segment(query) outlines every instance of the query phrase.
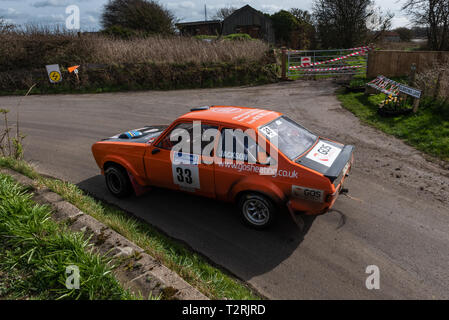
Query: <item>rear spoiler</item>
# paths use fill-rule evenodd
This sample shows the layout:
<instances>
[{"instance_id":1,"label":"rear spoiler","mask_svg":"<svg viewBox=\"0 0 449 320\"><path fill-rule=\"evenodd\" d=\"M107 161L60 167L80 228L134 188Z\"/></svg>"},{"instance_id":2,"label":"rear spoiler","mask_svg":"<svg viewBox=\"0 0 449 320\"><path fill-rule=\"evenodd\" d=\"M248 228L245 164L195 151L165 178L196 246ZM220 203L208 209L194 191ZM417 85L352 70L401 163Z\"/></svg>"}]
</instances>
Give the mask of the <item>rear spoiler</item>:
<instances>
[{"instance_id":1,"label":"rear spoiler","mask_svg":"<svg viewBox=\"0 0 449 320\"><path fill-rule=\"evenodd\" d=\"M330 167L324 165L318 162L308 158L304 155L296 161L299 164L318 172L322 174L326 177L333 183L340 175L347 163L351 160L353 152L355 148L353 145L347 145L343 146L334 142L327 140L323 140L325 143L333 145L337 147L342 149Z\"/></svg>"},{"instance_id":2,"label":"rear spoiler","mask_svg":"<svg viewBox=\"0 0 449 320\"><path fill-rule=\"evenodd\" d=\"M324 174L325 177L329 178L330 181L333 182L337 179L344 168L348 162L349 161L351 160L353 152L355 147L352 145L345 145L344 147L332 165Z\"/></svg>"}]
</instances>

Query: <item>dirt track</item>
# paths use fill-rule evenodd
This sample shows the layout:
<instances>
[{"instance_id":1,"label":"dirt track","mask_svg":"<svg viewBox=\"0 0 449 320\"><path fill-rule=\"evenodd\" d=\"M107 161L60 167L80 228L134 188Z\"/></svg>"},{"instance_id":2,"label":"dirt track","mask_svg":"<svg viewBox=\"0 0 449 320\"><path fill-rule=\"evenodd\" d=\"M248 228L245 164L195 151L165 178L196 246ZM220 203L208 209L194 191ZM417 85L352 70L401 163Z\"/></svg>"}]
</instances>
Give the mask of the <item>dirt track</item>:
<instances>
[{"instance_id":1,"label":"dirt track","mask_svg":"<svg viewBox=\"0 0 449 320\"><path fill-rule=\"evenodd\" d=\"M183 241L248 282L270 298L302 299L375 298L385 299L394 298L449 298L449 169L425 160L421 153L397 140L361 123L349 112L341 108L334 94L335 86L329 82L293 82L258 87L85 95L33 96L26 98L21 106L22 130L26 135L26 158L34 163L41 172L72 181L99 197L116 204L158 227L170 235ZM118 201L109 196L90 152L90 145L98 139L147 124L168 123L195 105L225 104L271 108L285 113L318 134L356 146L355 167L348 182L351 198L339 197L334 212L309 220L307 233L302 236L287 217L282 217L277 225L268 232L251 231L241 226L233 207L184 194L161 190L156 190L147 196ZM365 270L368 265L379 265L381 275L380 290L367 290L365 286ZM13 110L18 97L0 97L0 106Z\"/></svg>"}]
</instances>

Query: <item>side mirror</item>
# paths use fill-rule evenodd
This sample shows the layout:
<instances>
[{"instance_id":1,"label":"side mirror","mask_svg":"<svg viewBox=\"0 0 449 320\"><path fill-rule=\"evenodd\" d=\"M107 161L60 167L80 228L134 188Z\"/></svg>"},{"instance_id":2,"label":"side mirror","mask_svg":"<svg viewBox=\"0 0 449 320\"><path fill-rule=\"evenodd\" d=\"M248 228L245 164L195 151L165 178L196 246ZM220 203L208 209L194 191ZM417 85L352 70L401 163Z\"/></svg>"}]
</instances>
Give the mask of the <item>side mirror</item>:
<instances>
[{"instance_id":1,"label":"side mirror","mask_svg":"<svg viewBox=\"0 0 449 320\"><path fill-rule=\"evenodd\" d=\"M160 151L160 149L156 148L154 148L151 152L153 155L159 153Z\"/></svg>"}]
</instances>

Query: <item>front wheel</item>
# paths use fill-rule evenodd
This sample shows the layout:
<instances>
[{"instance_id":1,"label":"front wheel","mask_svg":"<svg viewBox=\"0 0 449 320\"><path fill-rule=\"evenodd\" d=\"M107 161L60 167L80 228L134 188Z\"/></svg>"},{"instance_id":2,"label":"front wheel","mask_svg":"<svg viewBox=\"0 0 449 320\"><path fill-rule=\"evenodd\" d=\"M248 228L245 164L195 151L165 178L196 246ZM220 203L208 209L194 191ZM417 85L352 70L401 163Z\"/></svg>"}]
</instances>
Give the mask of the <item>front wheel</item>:
<instances>
[{"instance_id":1,"label":"front wheel","mask_svg":"<svg viewBox=\"0 0 449 320\"><path fill-rule=\"evenodd\" d=\"M276 212L276 208L272 201L266 197L262 195L255 193L247 193L242 196L239 200L239 207L241 212L242 218L244 223L249 226L256 229L262 229L266 228L272 224L275 218Z\"/></svg>"},{"instance_id":2,"label":"front wheel","mask_svg":"<svg viewBox=\"0 0 449 320\"><path fill-rule=\"evenodd\" d=\"M105 171L105 178L108 189L114 196L118 198L122 198L127 196L131 194L133 190L129 177L125 169L117 166L109 166Z\"/></svg>"}]
</instances>

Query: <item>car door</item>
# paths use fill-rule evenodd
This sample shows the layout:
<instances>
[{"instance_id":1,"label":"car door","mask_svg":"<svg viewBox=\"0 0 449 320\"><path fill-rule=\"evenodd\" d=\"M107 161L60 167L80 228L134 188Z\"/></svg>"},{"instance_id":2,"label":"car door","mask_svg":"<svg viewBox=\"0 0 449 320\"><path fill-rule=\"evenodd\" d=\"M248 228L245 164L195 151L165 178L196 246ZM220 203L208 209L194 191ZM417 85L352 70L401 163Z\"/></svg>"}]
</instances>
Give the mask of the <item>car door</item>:
<instances>
[{"instance_id":1,"label":"car door","mask_svg":"<svg viewBox=\"0 0 449 320\"><path fill-rule=\"evenodd\" d=\"M262 167L265 168L269 165L259 163L256 158L261 158L260 155L265 153L264 149L258 145L253 138L237 128L223 127L220 132L220 137L218 138L217 149L215 159L215 173L216 189L217 199L227 200L230 190L242 179L250 175L260 176L259 172ZM234 132L230 135L227 135L228 132Z\"/></svg>"},{"instance_id":2,"label":"car door","mask_svg":"<svg viewBox=\"0 0 449 320\"><path fill-rule=\"evenodd\" d=\"M213 155L213 147L210 154L202 156L202 151L208 143L213 143L213 140L207 141L202 141L203 134L208 130L215 130L215 134L219 131L217 126L195 122L195 125L199 125L199 135L194 133L194 122L189 121L179 123L166 133L156 145L151 147L145 155L145 164L147 176L151 185L190 192L200 195L210 197L215 197ZM188 142L188 147L179 149L179 144L183 138L185 143ZM179 139L172 139L177 136Z\"/></svg>"}]
</instances>

